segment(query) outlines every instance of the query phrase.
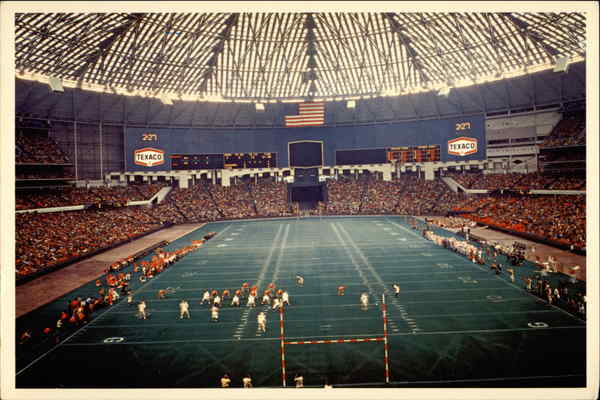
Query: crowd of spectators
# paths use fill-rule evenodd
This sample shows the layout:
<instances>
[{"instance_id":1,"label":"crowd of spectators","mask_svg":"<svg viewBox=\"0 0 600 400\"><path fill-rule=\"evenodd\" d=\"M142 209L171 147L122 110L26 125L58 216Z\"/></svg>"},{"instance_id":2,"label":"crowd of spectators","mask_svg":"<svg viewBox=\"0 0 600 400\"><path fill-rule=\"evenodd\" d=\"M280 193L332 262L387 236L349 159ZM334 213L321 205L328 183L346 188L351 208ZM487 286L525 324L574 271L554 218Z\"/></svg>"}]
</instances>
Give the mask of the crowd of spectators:
<instances>
[{"instance_id":1,"label":"crowd of spectators","mask_svg":"<svg viewBox=\"0 0 600 400\"><path fill-rule=\"evenodd\" d=\"M254 184L250 184L249 187L250 192L255 202L257 215L262 217L285 216L293 215L287 200L287 190L286 185L283 181L278 183L271 180L267 180Z\"/></svg>"},{"instance_id":2,"label":"crowd of spectators","mask_svg":"<svg viewBox=\"0 0 600 400\"><path fill-rule=\"evenodd\" d=\"M209 183L200 183L187 189L173 188L162 203L148 207L95 207L83 211L52 213L29 213L16 215L17 275L23 276L140 235L167 223L208 222L225 219L283 216L294 215L294 207L288 204L286 186L268 179L253 183L244 182L226 187ZM496 195L466 197L452 191L439 179L427 181L408 174L388 182L366 175L355 178L342 177L326 181L327 202L320 202L314 214L331 215L386 214L445 216L451 211L463 211L465 218L485 224L499 226L516 231L525 232L580 248L585 247L585 196L540 196ZM98 199L115 203L138 198L145 198L162 187L155 185L96 189L72 189L59 193L46 193L28 197L18 195L17 208L39 208L84 202L98 203ZM451 219L446 221L453 226L463 221Z\"/></svg>"},{"instance_id":3,"label":"crowd of spectators","mask_svg":"<svg viewBox=\"0 0 600 400\"><path fill-rule=\"evenodd\" d=\"M586 181L585 177L560 176L555 178L555 179L548 187L548 189L561 190L586 190Z\"/></svg>"},{"instance_id":4,"label":"crowd of spectators","mask_svg":"<svg viewBox=\"0 0 600 400\"><path fill-rule=\"evenodd\" d=\"M445 175L452 178L464 187L468 189L483 189L487 190L508 189L514 189L515 187L525 175L520 173L494 174L485 174L477 172L472 172L468 173L449 173Z\"/></svg>"},{"instance_id":5,"label":"crowd of spectators","mask_svg":"<svg viewBox=\"0 0 600 400\"><path fill-rule=\"evenodd\" d=\"M46 136L40 135L16 135L16 164L26 163L47 164L66 164L70 163L68 156L60 149L54 140Z\"/></svg>"},{"instance_id":6,"label":"crowd of spectators","mask_svg":"<svg viewBox=\"0 0 600 400\"><path fill-rule=\"evenodd\" d=\"M556 196L511 196L490 196L479 199L479 205L476 212L472 214L465 214L465 217L484 224L493 225L520 232L525 232L568 245L572 245L578 248L584 248L586 241L586 197L577 195L571 196L566 195Z\"/></svg>"},{"instance_id":7,"label":"crowd of spectators","mask_svg":"<svg viewBox=\"0 0 600 400\"><path fill-rule=\"evenodd\" d=\"M461 217L451 216L449 217L442 217L428 218L428 222L443 228L448 229L455 231L461 230L465 228L472 228L476 226L476 222L470 219L465 218Z\"/></svg>"},{"instance_id":8,"label":"crowd of spectators","mask_svg":"<svg viewBox=\"0 0 600 400\"><path fill-rule=\"evenodd\" d=\"M524 173L490 174L484 174L480 172L468 172L466 173L450 173L446 174L467 189L475 189L498 190L504 189L525 191L530 190L546 189L565 190L585 190L585 179L572 176L564 176L546 175L539 172Z\"/></svg>"},{"instance_id":9,"label":"crowd of spectators","mask_svg":"<svg viewBox=\"0 0 600 400\"><path fill-rule=\"evenodd\" d=\"M72 188L72 187L57 189L32 190L24 191L17 191L16 196L16 210L22 210L53 207L60 207L76 205L85 205L103 203L116 203L124 205L129 201L148 200L158 192L163 186L162 184L150 184L146 185L133 185L114 187Z\"/></svg>"},{"instance_id":10,"label":"crowd of spectators","mask_svg":"<svg viewBox=\"0 0 600 400\"><path fill-rule=\"evenodd\" d=\"M444 215L451 210L456 204L462 200L463 196L450 190L446 184L439 179L429 180L419 179L417 176L402 176L399 182L401 189L399 193L398 201L394 212L398 214L419 215Z\"/></svg>"},{"instance_id":11,"label":"crowd of spectators","mask_svg":"<svg viewBox=\"0 0 600 400\"><path fill-rule=\"evenodd\" d=\"M32 213L16 214L16 269L17 277L25 276L87 254L96 250L109 247L117 243L134 238L161 226L140 207L122 207L117 209L101 210L90 210L52 213Z\"/></svg>"},{"instance_id":12,"label":"crowd of spectators","mask_svg":"<svg viewBox=\"0 0 600 400\"><path fill-rule=\"evenodd\" d=\"M328 201L325 203L321 203L322 210L322 214L339 215L351 215L358 214L361 208L363 187L366 183L359 179L354 179L354 177L347 177L341 176L336 179L329 179L326 184Z\"/></svg>"},{"instance_id":13,"label":"crowd of spectators","mask_svg":"<svg viewBox=\"0 0 600 400\"><path fill-rule=\"evenodd\" d=\"M585 145L586 141L586 131L585 127L586 123L585 116L585 112L577 112L569 115L565 115L554 128L550 134L546 137L541 145L543 147L554 147L580 145Z\"/></svg>"},{"instance_id":14,"label":"crowd of spectators","mask_svg":"<svg viewBox=\"0 0 600 400\"><path fill-rule=\"evenodd\" d=\"M50 179L55 180L75 180L75 177L67 173L62 172L56 173L58 172L46 171L17 171L15 175L17 180L46 180Z\"/></svg>"},{"instance_id":15,"label":"crowd of spectators","mask_svg":"<svg viewBox=\"0 0 600 400\"><path fill-rule=\"evenodd\" d=\"M197 184L187 189L173 188L163 203L153 207L150 212L157 218L169 218L171 222L175 223L186 222L201 222L214 221L222 218L222 215L217 208L212 198L207 185L201 184Z\"/></svg>"}]
</instances>

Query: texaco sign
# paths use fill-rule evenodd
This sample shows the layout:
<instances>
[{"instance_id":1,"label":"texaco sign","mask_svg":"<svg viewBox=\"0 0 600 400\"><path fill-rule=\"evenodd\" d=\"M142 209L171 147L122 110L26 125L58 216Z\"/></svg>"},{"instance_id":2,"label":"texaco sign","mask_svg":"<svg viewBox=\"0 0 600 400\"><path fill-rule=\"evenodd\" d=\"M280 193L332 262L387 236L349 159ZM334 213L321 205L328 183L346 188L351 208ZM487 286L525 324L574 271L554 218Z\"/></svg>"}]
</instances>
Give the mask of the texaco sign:
<instances>
[{"instance_id":1,"label":"texaco sign","mask_svg":"<svg viewBox=\"0 0 600 400\"><path fill-rule=\"evenodd\" d=\"M150 167L161 165L165 163L164 156L164 151L159 149L151 148L142 148L134 151L134 163L141 166Z\"/></svg>"},{"instance_id":2,"label":"texaco sign","mask_svg":"<svg viewBox=\"0 0 600 400\"><path fill-rule=\"evenodd\" d=\"M462 156L466 156L477 152L477 144L478 142L476 138L463 137L459 137L452 140L448 141L448 154L451 155Z\"/></svg>"}]
</instances>

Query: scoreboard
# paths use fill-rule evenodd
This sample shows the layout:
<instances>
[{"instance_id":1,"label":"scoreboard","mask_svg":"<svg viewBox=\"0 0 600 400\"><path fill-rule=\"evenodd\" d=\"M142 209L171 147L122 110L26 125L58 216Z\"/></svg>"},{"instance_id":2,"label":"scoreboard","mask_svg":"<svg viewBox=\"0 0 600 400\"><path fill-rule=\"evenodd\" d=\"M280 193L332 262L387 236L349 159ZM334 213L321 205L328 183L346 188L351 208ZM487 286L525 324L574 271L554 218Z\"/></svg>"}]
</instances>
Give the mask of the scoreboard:
<instances>
[{"instance_id":1,"label":"scoreboard","mask_svg":"<svg viewBox=\"0 0 600 400\"><path fill-rule=\"evenodd\" d=\"M275 127L246 129L228 128L219 129L203 128L164 128L130 127L126 128L125 147L125 167L127 171L157 171L238 168L306 167L344 165L361 165L393 163L449 162L479 160L486 159L485 115L473 115L449 118L363 125L351 125L296 128Z\"/></svg>"},{"instance_id":2,"label":"scoreboard","mask_svg":"<svg viewBox=\"0 0 600 400\"><path fill-rule=\"evenodd\" d=\"M393 147L389 148L387 154L387 158L390 162L394 161L399 163L424 162L440 161L440 145L424 145L412 147L407 146Z\"/></svg>"},{"instance_id":3,"label":"scoreboard","mask_svg":"<svg viewBox=\"0 0 600 400\"><path fill-rule=\"evenodd\" d=\"M209 169L229 169L258 168L276 168L276 153L221 153L219 154L175 154L171 155L171 166L172 170L186 170Z\"/></svg>"}]
</instances>

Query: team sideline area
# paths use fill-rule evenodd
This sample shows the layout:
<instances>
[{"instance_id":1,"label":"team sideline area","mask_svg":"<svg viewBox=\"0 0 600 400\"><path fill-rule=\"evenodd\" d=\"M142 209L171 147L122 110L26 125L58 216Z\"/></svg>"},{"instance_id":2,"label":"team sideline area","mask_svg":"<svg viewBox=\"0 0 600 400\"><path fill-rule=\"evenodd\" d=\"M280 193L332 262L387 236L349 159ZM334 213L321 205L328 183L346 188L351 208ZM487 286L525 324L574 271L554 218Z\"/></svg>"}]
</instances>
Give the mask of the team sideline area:
<instances>
[{"instance_id":1,"label":"team sideline area","mask_svg":"<svg viewBox=\"0 0 600 400\"><path fill-rule=\"evenodd\" d=\"M217 388L224 373L231 377L233 387L240 387L243 377L250 374L255 387L283 387L282 369L285 365L287 386L294 386L294 375L303 375L305 386L322 387L326 383L339 387L585 387L586 322L530 294L519 278L513 283L507 273L494 274L487 265L479 265L424 238L404 217L332 217L211 223L165 246L163 251L176 251L214 231L217 235L144 283L130 266L122 272L131 272L132 304L123 295L114 305L97 310L90 321L54 340L16 344L16 388ZM21 331L55 324L57 316L73 298L95 297L99 291L94 281L16 320L17 339ZM231 306L231 298L224 299L217 322L211 321L210 305L200 303L205 290L229 290L232 294L245 283L258 288L256 307L247 307L244 297L239 308ZM281 325L279 310L261 304L262 293L270 284L289 293L290 306L285 306ZM361 341L384 337L382 294L386 299L390 384L386 384L384 341ZM517 277L533 275L538 269L528 262L515 268ZM190 318L180 319L180 301L188 301ZM266 313L266 332L258 331L257 315ZM139 319L137 304L144 300L148 319ZM360 307L359 296L368 292L368 307ZM553 274L546 279L567 280L565 275ZM453 233L436 228L436 234L452 237ZM286 346L282 355L282 324ZM338 294L338 286L345 286L344 296ZM297 283L297 274L304 278L303 286ZM393 284L401 286L397 297ZM341 339L357 341L329 343ZM166 298L156 296L161 289Z\"/></svg>"}]
</instances>

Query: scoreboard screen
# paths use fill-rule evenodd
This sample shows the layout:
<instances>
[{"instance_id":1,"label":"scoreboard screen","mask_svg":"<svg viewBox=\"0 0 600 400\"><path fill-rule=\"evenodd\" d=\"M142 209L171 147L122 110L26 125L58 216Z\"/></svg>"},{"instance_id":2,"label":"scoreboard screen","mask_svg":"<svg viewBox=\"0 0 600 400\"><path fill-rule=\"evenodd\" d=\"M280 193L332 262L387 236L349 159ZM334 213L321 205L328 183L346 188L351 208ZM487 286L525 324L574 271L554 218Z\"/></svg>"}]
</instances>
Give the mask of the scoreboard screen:
<instances>
[{"instance_id":1,"label":"scoreboard screen","mask_svg":"<svg viewBox=\"0 0 600 400\"><path fill-rule=\"evenodd\" d=\"M387 163L386 152L386 148L380 148L378 149L368 149L346 150L336 150L336 165L349 165L372 164L376 164Z\"/></svg>"},{"instance_id":2,"label":"scoreboard screen","mask_svg":"<svg viewBox=\"0 0 600 400\"><path fill-rule=\"evenodd\" d=\"M276 159L276 153L224 153L224 168L231 168L235 169L246 168L274 168L277 166Z\"/></svg>"},{"instance_id":3,"label":"scoreboard screen","mask_svg":"<svg viewBox=\"0 0 600 400\"><path fill-rule=\"evenodd\" d=\"M210 169L222 169L229 168L233 169L254 168L272 168L276 167L276 153L226 153L222 154L173 154L171 157L171 166L172 170L187 170Z\"/></svg>"},{"instance_id":4,"label":"scoreboard screen","mask_svg":"<svg viewBox=\"0 0 600 400\"><path fill-rule=\"evenodd\" d=\"M425 162L440 161L440 145L424 145L422 146L418 146L410 147L408 146L392 147L388 149L387 157L390 162L394 161L400 163Z\"/></svg>"}]
</instances>

